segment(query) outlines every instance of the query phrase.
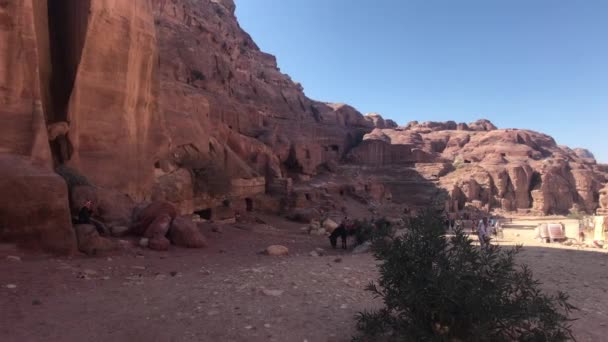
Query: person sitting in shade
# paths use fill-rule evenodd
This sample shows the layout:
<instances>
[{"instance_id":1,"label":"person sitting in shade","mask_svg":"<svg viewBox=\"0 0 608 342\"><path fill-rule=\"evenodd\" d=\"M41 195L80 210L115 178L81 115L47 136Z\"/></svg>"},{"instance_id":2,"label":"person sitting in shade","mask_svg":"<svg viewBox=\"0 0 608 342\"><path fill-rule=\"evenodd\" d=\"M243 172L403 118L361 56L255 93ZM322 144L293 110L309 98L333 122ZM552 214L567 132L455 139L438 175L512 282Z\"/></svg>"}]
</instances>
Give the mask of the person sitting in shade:
<instances>
[{"instance_id":1,"label":"person sitting in shade","mask_svg":"<svg viewBox=\"0 0 608 342\"><path fill-rule=\"evenodd\" d=\"M77 224L87 224L95 226L96 229L101 236L106 234L105 226L99 221L92 218L93 212L93 203L91 200L87 200L81 208L80 208L78 213Z\"/></svg>"}]
</instances>

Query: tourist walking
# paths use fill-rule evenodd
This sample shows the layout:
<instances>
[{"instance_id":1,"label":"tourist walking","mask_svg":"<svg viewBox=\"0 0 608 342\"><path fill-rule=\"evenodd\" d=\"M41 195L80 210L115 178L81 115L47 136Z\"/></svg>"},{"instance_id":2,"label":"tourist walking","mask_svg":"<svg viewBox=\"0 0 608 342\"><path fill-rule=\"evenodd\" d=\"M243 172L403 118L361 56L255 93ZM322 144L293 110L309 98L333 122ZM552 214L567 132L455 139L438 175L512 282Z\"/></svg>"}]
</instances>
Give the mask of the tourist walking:
<instances>
[{"instance_id":1,"label":"tourist walking","mask_svg":"<svg viewBox=\"0 0 608 342\"><path fill-rule=\"evenodd\" d=\"M483 217L479 222L478 226L477 227L477 232L479 240L480 246L482 247L486 247L489 242L490 238L489 237L489 228L488 221L487 217Z\"/></svg>"}]
</instances>

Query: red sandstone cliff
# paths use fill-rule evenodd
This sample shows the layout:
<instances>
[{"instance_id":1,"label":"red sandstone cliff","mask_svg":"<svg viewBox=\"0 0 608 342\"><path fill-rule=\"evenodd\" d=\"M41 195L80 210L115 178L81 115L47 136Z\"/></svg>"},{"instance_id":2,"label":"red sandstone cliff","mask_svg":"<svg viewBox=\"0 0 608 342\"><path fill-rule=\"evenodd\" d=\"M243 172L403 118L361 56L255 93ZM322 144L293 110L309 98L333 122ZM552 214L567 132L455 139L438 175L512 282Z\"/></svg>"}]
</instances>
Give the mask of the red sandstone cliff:
<instances>
[{"instance_id":1,"label":"red sandstone cliff","mask_svg":"<svg viewBox=\"0 0 608 342\"><path fill-rule=\"evenodd\" d=\"M557 145L553 138L538 132L518 129L498 129L486 119L470 124L428 122L422 123L413 122L403 128L385 129L376 129L365 136L363 142L351 152L350 159L353 163L384 165L417 169L429 179L436 179L438 186L447 190L449 194L448 210L453 211L462 210L467 204L508 211L530 211L540 214L564 214L574 209L592 213L598 208L600 191L607 179L607 173L595 160L591 152L581 149L573 150L567 147Z\"/></svg>"},{"instance_id":2,"label":"red sandstone cliff","mask_svg":"<svg viewBox=\"0 0 608 342\"><path fill-rule=\"evenodd\" d=\"M598 198L607 173L588 152L556 146L552 138L535 132L497 129L488 120L467 125L452 123L414 123L402 128L376 114L364 116L349 105L321 103L305 97L302 86L280 72L274 57L259 50L252 38L238 26L232 0L152 0L130 1L100 0L10 0L0 2L0 115L0 237L35 242L47 249L64 252L74 249L68 200L70 193L63 179L52 171L58 167L84 177L103 190L104 216L128 220L128 210L112 213L112 191L128 195L133 201L164 200L174 203L182 213L217 207L230 200L236 208L254 205L272 211L310 205L315 201L307 192L300 197L297 189L327 189L317 195L328 202L338 201L344 190L336 190L335 201L323 177L336 172L363 202L368 195L378 201L391 196L397 201L425 201L425 186L442 186L450 192L452 211L473 202L507 210L532 209L545 213L566 211L576 204L590 211L606 200ZM362 177L364 165L388 168L388 182ZM407 185L408 197L390 189ZM349 161L344 172L335 166L343 161ZM368 172L384 175L367 166Z\"/></svg>"}]
</instances>

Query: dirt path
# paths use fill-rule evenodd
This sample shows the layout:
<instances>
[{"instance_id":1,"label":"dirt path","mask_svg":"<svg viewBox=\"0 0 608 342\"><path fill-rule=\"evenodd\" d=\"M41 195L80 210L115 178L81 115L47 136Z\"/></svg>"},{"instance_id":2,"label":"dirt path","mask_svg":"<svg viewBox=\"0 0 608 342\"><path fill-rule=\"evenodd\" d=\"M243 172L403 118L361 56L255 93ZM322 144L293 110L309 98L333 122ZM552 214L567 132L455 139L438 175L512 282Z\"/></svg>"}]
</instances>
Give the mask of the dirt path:
<instances>
[{"instance_id":1,"label":"dirt path","mask_svg":"<svg viewBox=\"0 0 608 342\"><path fill-rule=\"evenodd\" d=\"M578 319L572 324L577 341L608 341L608 251L594 248L582 248L571 246L565 246L556 243L548 244L527 238L510 236L506 234L507 241L502 242L501 245L511 246L515 244L523 244L524 248L519 257L519 261L530 266L535 275L543 284L543 288L550 292L561 290L566 292L570 295L572 304L580 309L572 315Z\"/></svg>"},{"instance_id":2,"label":"dirt path","mask_svg":"<svg viewBox=\"0 0 608 342\"><path fill-rule=\"evenodd\" d=\"M0 341L315 341L349 341L354 331L354 315L359 311L377 304L362 288L377 275L371 255L353 255L330 250L326 239L301 234L298 225L277 220L270 223L282 230L258 224L250 231L226 227L222 233L207 232L211 247L201 250L172 249L165 253L133 248L106 258L85 258L61 259L38 256L22 256L22 261L8 261L5 255L18 252L0 249ZM528 247L520 257L527 261L548 290L566 289L581 309L578 315L583 318L574 324L579 341L601 341L608 330L604 323L608 321L608 277L605 271L608 254L595 252ZM291 252L289 257L269 257L256 253L274 242L288 246ZM328 255L317 257L308 256L316 248L324 248ZM17 288L6 288L11 283Z\"/></svg>"}]
</instances>

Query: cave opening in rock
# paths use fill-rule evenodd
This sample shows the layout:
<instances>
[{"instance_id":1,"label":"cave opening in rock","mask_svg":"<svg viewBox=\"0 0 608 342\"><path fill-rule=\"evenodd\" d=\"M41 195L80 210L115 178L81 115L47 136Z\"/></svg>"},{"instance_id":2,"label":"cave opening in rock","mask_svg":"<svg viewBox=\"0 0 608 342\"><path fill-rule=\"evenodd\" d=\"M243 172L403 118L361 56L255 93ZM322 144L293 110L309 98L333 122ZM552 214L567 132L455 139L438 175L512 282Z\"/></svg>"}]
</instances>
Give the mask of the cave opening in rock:
<instances>
[{"instance_id":1,"label":"cave opening in rock","mask_svg":"<svg viewBox=\"0 0 608 342\"><path fill-rule=\"evenodd\" d=\"M253 210L253 200L250 198L245 198L246 210L248 212L254 211Z\"/></svg>"},{"instance_id":2,"label":"cave opening in rock","mask_svg":"<svg viewBox=\"0 0 608 342\"><path fill-rule=\"evenodd\" d=\"M539 190L542 186L542 178L541 174L537 172L533 172L531 179L530 186L530 190Z\"/></svg>"},{"instance_id":3,"label":"cave opening in rock","mask_svg":"<svg viewBox=\"0 0 608 342\"><path fill-rule=\"evenodd\" d=\"M303 169L302 166L298 160L296 154L295 146L293 144L290 148L289 154L287 158L284 162L283 164L288 172L295 173L302 173Z\"/></svg>"},{"instance_id":4,"label":"cave opening in rock","mask_svg":"<svg viewBox=\"0 0 608 342\"><path fill-rule=\"evenodd\" d=\"M352 133L348 133L344 141L343 155L344 154L345 155L353 148L360 144L363 140L365 133L361 132L357 132L354 136Z\"/></svg>"},{"instance_id":5,"label":"cave opening in rock","mask_svg":"<svg viewBox=\"0 0 608 342\"><path fill-rule=\"evenodd\" d=\"M534 207L534 198L532 195L532 191L535 190L540 190L542 187L542 176L541 174L537 172L533 172L530 183L529 189L529 193L530 207Z\"/></svg>"},{"instance_id":6,"label":"cave opening in rock","mask_svg":"<svg viewBox=\"0 0 608 342\"><path fill-rule=\"evenodd\" d=\"M204 209L196 211L193 213L199 215L202 219L209 220L211 220L212 216L212 209L208 208L209 209Z\"/></svg>"}]
</instances>

